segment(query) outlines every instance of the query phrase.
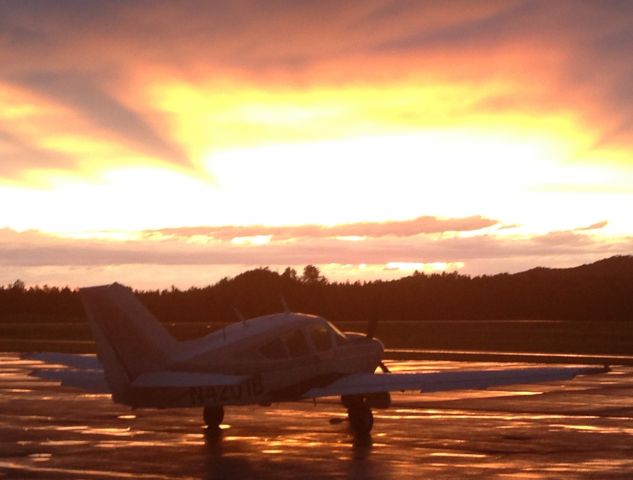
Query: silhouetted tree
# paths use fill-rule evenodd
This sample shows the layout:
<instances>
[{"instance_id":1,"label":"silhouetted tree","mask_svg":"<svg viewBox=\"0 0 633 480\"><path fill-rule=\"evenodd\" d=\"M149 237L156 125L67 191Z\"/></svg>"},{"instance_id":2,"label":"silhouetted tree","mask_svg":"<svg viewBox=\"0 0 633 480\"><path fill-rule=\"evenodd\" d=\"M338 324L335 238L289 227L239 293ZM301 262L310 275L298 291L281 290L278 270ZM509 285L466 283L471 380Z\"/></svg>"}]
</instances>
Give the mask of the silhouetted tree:
<instances>
[{"instance_id":1,"label":"silhouetted tree","mask_svg":"<svg viewBox=\"0 0 633 480\"><path fill-rule=\"evenodd\" d=\"M282 276L284 279L293 281L297 280L297 272L294 268L288 267L287 267L282 274Z\"/></svg>"},{"instance_id":2,"label":"silhouetted tree","mask_svg":"<svg viewBox=\"0 0 633 480\"><path fill-rule=\"evenodd\" d=\"M302 280L307 283L315 283L324 282L325 278L321 276L320 270L315 266L310 264L305 266L303 272Z\"/></svg>"},{"instance_id":3,"label":"silhouetted tree","mask_svg":"<svg viewBox=\"0 0 633 480\"><path fill-rule=\"evenodd\" d=\"M21 280L20 279L16 279L13 283L9 285L9 288L12 289L22 291L24 291L26 287L25 288L25 283Z\"/></svg>"},{"instance_id":4,"label":"silhouetted tree","mask_svg":"<svg viewBox=\"0 0 633 480\"><path fill-rule=\"evenodd\" d=\"M574 268L564 269L537 268L516 274L487 275L472 277L455 273L430 275L420 272L398 280L346 283L328 282L315 265L306 265L301 278L290 266L281 274L264 267L244 272L233 278L224 278L213 285L185 290L175 288L136 292L142 302L160 319L169 323L235 321L234 307L248 317L281 311L281 294L293 310L322 315L333 320L365 320L372 319L417 321L451 319L481 319L598 320L633 320L633 256L618 256ZM22 281L16 281L0 288L0 321L54 321L83 318L84 314L78 293L68 288L48 287L26 287Z\"/></svg>"}]
</instances>

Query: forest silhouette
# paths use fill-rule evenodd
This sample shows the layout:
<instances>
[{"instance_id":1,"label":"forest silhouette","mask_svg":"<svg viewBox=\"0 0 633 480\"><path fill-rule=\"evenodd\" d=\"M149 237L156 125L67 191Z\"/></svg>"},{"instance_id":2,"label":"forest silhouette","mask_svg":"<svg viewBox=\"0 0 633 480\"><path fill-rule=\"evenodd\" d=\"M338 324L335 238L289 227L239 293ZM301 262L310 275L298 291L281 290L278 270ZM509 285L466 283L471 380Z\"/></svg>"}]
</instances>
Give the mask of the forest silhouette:
<instances>
[{"instance_id":1,"label":"forest silhouette","mask_svg":"<svg viewBox=\"0 0 633 480\"><path fill-rule=\"evenodd\" d=\"M357 282L331 282L321 275L317 266L309 265L300 273L289 267L280 273L265 267L247 271L232 278L225 278L212 285L181 290L176 288L136 292L143 303L163 322L229 322L238 320L237 310L246 318L282 311L284 300L292 311L317 314L336 321L365 321L377 319L384 321L467 320L552 320L629 321L633 319L633 256L616 256L590 264L566 269L536 268L520 273L476 276L472 277L455 273L427 274L418 272L397 280ZM84 315L78 293L72 289L44 286L27 288L21 280L0 288L0 321L83 321Z\"/></svg>"}]
</instances>

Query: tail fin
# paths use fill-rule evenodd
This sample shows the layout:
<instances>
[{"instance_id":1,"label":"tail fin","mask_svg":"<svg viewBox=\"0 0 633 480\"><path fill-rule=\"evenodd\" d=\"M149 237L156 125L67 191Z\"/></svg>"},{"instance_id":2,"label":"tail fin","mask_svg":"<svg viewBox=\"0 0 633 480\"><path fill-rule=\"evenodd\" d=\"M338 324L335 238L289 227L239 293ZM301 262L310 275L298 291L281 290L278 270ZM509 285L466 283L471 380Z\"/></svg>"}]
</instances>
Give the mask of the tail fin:
<instances>
[{"instance_id":1,"label":"tail fin","mask_svg":"<svg viewBox=\"0 0 633 480\"><path fill-rule=\"evenodd\" d=\"M129 385L137 376L143 373L159 370L169 362L170 353L174 351L178 343L150 312L134 295L131 289L115 283L111 285L94 287L80 289L80 294L97 346L98 357L103 365L106 378L112 390L114 400L125 402Z\"/></svg>"}]
</instances>

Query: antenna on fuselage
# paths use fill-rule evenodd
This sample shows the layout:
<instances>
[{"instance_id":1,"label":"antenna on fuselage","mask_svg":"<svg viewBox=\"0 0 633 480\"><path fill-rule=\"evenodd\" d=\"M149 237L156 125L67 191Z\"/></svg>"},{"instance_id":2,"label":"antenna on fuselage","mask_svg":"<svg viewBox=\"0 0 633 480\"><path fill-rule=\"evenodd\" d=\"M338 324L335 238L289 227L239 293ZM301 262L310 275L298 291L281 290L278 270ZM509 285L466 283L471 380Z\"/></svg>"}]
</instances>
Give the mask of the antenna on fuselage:
<instances>
[{"instance_id":1,"label":"antenna on fuselage","mask_svg":"<svg viewBox=\"0 0 633 480\"><path fill-rule=\"evenodd\" d=\"M238 318L239 322L240 320L246 327L246 319L242 313L235 307L233 308L234 312Z\"/></svg>"},{"instance_id":2,"label":"antenna on fuselage","mask_svg":"<svg viewBox=\"0 0 633 480\"><path fill-rule=\"evenodd\" d=\"M282 295L284 294L280 294L280 300L282 304L283 310L284 308L284 313L291 313L291 311L288 306L284 296Z\"/></svg>"}]
</instances>

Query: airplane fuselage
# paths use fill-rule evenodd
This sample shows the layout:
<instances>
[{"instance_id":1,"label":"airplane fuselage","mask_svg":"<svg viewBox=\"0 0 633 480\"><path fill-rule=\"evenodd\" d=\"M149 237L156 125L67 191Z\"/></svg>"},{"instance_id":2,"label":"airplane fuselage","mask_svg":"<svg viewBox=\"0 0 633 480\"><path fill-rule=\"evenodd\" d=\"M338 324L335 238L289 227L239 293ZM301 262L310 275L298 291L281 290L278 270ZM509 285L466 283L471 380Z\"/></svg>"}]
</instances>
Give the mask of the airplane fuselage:
<instances>
[{"instance_id":1,"label":"airplane fuselage","mask_svg":"<svg viewBox=\"0 0 633 480\"><path fill-rule=\"evenodd\" d=\"M318 316L290 313L280 313L251 319L236 323L198 339L181 342L170 363L158 367L162 371L210 374L214 373L241 376L243 380L233 385L193 386L161 388L139 386L132 382L126 395L115 400L137 407L172 407L265 404L300 399L303 393L315 387L320 387L351 373L373 373L381 360L383 353L382 342L357 333L342 333L326 320Z\"/></svg>"}]
</instances>

